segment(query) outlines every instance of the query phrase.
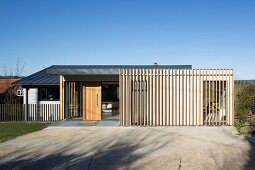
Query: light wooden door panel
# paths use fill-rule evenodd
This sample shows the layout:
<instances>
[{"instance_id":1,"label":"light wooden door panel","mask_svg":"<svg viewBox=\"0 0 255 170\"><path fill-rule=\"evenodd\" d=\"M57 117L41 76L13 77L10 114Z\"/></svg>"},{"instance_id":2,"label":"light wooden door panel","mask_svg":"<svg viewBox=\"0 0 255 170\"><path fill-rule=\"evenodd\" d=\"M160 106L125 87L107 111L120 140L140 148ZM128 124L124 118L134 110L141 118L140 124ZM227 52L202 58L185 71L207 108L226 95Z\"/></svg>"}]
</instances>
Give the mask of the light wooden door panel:
<instances>
[{"instance_id":1,"label":"light wooden door panel","mask_svg":"<svg viewBox=\"0 0 255 170\"><path fill-rule=\"evenodd\" d=\"M83 109L83 119L86 120L101 120L101 87L95 86L83 86Z\"/></svg>"}]
</instances>

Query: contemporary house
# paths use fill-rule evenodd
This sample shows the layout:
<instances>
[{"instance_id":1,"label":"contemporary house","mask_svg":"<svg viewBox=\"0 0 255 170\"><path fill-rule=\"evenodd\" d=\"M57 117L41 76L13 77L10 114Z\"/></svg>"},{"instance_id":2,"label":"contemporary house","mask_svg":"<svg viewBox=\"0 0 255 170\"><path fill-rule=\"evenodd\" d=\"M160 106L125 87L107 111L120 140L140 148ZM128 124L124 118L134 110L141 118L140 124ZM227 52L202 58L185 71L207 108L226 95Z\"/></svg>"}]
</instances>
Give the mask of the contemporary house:
<instances>
[{"instance_id":1,"label":"contemporary house","mask_svg":"<svg viewBox=\"0 0 255 170\"><path fill-rule=\"evenodd\" d=\"M19 82L24 89L24 104L41 104L46 103L59 105L59 112L58 119L63 120L67 119L80 118L84 120L102 120L111 119L118 120L122 126L130 126L134 125L141 126L197 126L207 125L211 126L216 125L233 125L234 113L233 97L234 83L234 71L231 69L192 69L192 65L54 65L49 67L22 79Z\"/></svg>"}]
</instances>

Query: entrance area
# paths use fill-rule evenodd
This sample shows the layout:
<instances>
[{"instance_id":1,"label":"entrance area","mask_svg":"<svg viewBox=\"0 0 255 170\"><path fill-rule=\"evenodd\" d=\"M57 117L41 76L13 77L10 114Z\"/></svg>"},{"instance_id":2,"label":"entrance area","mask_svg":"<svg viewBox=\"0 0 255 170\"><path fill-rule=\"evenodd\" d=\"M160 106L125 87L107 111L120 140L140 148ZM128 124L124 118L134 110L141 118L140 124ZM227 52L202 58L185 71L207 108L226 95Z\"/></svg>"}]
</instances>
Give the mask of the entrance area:
<instances>
[{"instance_id":1,"label":"entrance area","mask_svg":"<svg viewBox=\"0 0 255 170\"><path fill-rule=\"evenodd\" d=\"M119 119L119 82L86 82L70 81L66 81L64 85L64 112L65 110L64 118L71 120L80 120L93 121L104 120L111 121L109 120L118 121Z\"/></svg>"}]
</instances>

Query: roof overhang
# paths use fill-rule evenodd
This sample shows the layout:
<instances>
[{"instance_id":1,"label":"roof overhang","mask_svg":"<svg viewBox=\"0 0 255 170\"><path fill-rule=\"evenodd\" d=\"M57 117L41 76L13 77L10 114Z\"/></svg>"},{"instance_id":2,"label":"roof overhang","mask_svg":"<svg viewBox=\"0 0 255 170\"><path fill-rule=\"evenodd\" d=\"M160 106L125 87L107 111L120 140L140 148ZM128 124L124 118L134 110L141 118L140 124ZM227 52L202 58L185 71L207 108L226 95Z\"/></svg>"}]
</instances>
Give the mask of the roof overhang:
<instances>
[{"instance_id":1,"label":"roof overhang","mask_svg":"<svg viewBox=\"0 0 255 170\"><path fill-rule=\"evenodd\" d=\"M47 73L49 74L68 75L118 75L120 70L123 69L192 69L192 66L190 65L80 65L82 66L76 65L53 65L47 69Z\"/></svg>"}]
</instances>

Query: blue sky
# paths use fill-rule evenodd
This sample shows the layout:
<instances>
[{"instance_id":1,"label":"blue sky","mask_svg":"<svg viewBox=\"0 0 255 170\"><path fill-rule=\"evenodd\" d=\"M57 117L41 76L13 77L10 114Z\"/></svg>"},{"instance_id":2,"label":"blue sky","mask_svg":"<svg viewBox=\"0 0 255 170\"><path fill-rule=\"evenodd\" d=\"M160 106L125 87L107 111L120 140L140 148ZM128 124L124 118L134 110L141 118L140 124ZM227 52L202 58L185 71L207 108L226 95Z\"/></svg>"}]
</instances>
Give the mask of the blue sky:
<instances>
[{"instance_id":1,"label":"blue sky","mask_svg":"<svg viewBox=\"0 0 255 170\"><path fill-rule=\"evenodd\" d=\"M0 0L0 65L5 64L13 68L18 58L21 63L25 63L24 76L54 64L152 64L156 62L160 64L191 64L195 68L235 68L236 79L255 79L255 0L179 0L173 1L165 0L90 0L86 1L70 0L45 0L41 1L33 0Z\"/></svg>"}]
</instances>

